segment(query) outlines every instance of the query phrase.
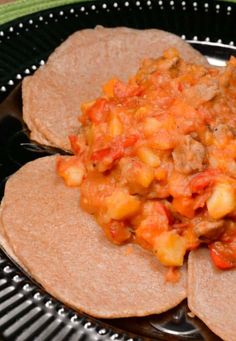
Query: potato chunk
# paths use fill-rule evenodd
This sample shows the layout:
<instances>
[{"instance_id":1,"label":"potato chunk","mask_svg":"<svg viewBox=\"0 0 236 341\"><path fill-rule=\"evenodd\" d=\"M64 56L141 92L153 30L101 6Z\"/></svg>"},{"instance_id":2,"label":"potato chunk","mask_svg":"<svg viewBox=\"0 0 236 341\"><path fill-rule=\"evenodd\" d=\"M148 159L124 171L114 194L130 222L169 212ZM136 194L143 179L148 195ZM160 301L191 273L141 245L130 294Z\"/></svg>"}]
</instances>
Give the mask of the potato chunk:
<instances>
[{"instance_id":1,"label":"potato chunk","mask_svg":"<svg viewBox=\"0 0 236 341\"><path fill-rule=\"evenodd\" d=\"M85 174L85 168L81 161L75 156L71 156L73 157L63 158L58 158L57 163L57 169L58 173L64 180L67 186L72 187L76 187L80 185L81 185L83 178Z\"/></svg>"},{"instance_id":2,"label":"potato chunk","mask_svg":"<svg viewBox=\"0 0 236 341\"><path fill-rule=\"evenodd\" d=\"M108 214L111 219L120 220L125 219L135 214L139 211L141 203L140 202L135 196L130 195L124 191L120 190L119 191L115 191L111 196L107 197L106 201L107 211Z\"/></svg>"},{"instance_id":3,"label":"potato chunk","mask_svg":"<svg viewBox=\"0 0 236 341\"><path fill-rule=\"evenodd\" d=\"M155 118L151 117L147 117L144 123L144 128L143 126L145 136L148 137L154 134L159 130L161 125L159 121Z\"/></svg>"},{"instance_id":4,"label":"potato chunk","mask_svg":"<svg viewBox=\"0 0 236 341\"><path fill-rule=\"evenodd\" d=\"M154 172L153 168L147 165L143 164L143 165L135 170L133 180L138 184L145 188L148 188L154 178Z\"/></svg>"},{"instance_id":5,"label":"potato chunk","mask_svg":"<svg viewBox=\"0 0 236 341\"><path fill-rule=\"evenodd\" d=\"M142 146L144 147L140 147L137 151L137 154L140 160L144 162L146 164L152 167L158 167L160 164L160 160L159 156L154 153L150 148L146 147Z\"/></svg>"},{"instance_id":6,"label":"potato chunk","mask_svg":"<svg viewBox=\"0 0 236 341\"><path fill-rule=\"evenodd\" d=\"M187 244L185 239L179 235L174 231L167 231L165 232L164 232L156 238L154 248L157 257L161 263L167 266L182 266L184 261L184 256L186 252Z\"/></svg>"},{"instance_id":7,"label":"potato chunk","mask_svg":"<svg viewBox=\"0 0 236 341\"><path fill-rule=\"evenodd\" d=\"M210 217L214 219L220 219L234 210L236 206L236 194L234 189L230 184L230 183L225 182L223 183L218 183L214 188L212 193L210 197L207 201L207 206L208 212Z\"/></svg>"}]
</instances>

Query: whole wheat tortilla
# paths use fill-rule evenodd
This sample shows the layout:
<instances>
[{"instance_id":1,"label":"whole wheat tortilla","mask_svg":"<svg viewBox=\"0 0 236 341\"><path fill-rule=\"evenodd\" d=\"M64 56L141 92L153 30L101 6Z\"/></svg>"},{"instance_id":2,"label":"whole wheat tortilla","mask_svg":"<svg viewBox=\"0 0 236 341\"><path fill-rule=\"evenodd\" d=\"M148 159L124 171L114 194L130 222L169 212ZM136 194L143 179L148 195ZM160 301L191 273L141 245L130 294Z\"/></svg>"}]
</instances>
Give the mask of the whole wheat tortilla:
<instances>
[{"instance_id":1,"label":"whole wheat tortilla","mask_svg":"<svg viewBox=\"0 0 236 341\"><path fill-rule=\"evenodd\" d=\"M11 259L13 261L16 263L20 263L18 259L14 253L10 245L5 232L2 221L1 222L1 218L0 221L0 246ZM0 218L1 216L2 212L3 200L2 200L0 208Z\"/></svg>"},{"instance_id":2,"label":"whole wheat tortilla","mask_svg":"<svg viewBox=\"0 0 236 341\"><path fill-rule=\"evenodd\" d=\"M126 81L137 70L142 59L150 57L159 57L168 47L175 47L180 51L183 58L196 63L207 64L206 59L197 51L179 37L173 34L156 29L138 30L127 28L108 28L98 27L94 29L81 30L73 34L52 53L46 64L36 71L34 75L23 79L23 118L31 132L31 138L39 143L56 147L66 150L70 150L68 135L77 134L79 129L78 117L80 113L80 104L100 96L102 85L114 76Z\"/></svg>"},{"instance_id":3,"label":"whole wheat tortilla","mask_svg":"<svg viewBox=\"0 0 236 341\"><path fill-rule=\"evenodd\" d=\"M13 254L32 277L38 281L48 292L68 305L76 309L97 317L108 318L135 316L143 316L156 313L160 313L174 307L186 297L186 268L181 269L181 280L175 284L165 282L165 276L166 270L151 253L145 251L136 245L132 245L132 253L129 245L119 247L112 244L105 237L101 229L92 217L81 210L79 206L79 190L66 187L55 171L55 156L38 159L24 166L8 180L2 205L1 219L3 228L0 232L8 243Z\"/></svg>"},{"instance_id":4,"label":"whole wheat tortilla","mask_svg":"<svg viewBox=\"0 0 236 341\"><path fill-rule=\"evenodd\" d=\"M236 341L236 325L235 321L236 315L236 270L224 271L216 269L210 258L209 251L206 249L199 249L199 250L191 252L188 259L188 304L191 311L197 316L216 334L226 341Z\"/></svg>"}]
</instances>

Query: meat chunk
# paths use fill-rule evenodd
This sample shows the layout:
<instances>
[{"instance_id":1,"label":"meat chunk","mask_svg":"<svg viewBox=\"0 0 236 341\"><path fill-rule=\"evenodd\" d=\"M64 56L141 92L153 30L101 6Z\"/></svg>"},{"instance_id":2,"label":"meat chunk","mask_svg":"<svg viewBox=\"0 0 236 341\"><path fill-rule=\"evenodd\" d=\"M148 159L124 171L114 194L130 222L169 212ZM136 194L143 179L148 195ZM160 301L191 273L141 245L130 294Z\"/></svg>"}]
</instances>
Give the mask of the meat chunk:
<instances>
[{"instance_id":1,"label":"meat chunk","mask_svg":"<svg viewBox=\"0 0 236 341\"><path fill-rule=\"evenodd\" d=\"M198 223L194 226L194 231L198 238L199 238L202 240L207 242L212 241L216 239L223 233L225 228L224 222L223 220L213 221L215 220L209 221L210 220L206 220Z\"/></svg>"},{"instance_id":2,"label":"meat chunk","mask_svg":"<svg viewBox=\"0 0 236 341\"><path fill-rule=\"evenodd\" d=\"M193 86L189 88L184 91L184 94L188 103L189 104L195 108L204 103L209 101L215 97L219 91L217 82L214 78L211 82L205 83L200 83Z\"/></svg>"},{"instance_id":3,"label":"meat chunk","mask_svg":"<svg viewBox=\"0 0 236 341\"><path fill-rule=\"evenodd\" d=\"M205 150L204 146L199 142L194 139L189 135L186 135L178 146L176 147L172 153L172 156L174 161L175 169L181 173L186 174L190 174L194 172L195 171L200 171L204 168Z\"/></svg>"}]
</instances>

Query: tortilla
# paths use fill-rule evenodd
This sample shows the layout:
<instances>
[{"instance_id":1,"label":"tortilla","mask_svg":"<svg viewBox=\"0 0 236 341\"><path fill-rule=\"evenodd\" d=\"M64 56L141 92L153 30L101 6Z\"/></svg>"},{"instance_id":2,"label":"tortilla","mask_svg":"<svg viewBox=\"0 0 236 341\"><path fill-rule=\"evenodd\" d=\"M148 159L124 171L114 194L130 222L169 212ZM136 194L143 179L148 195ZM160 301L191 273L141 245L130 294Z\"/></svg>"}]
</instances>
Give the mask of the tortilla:
<instances>
[{"instance_id":1,"label":"tortilla","mask_svg":"<svg viewBox=\"0 0 236 341\"><path fill-rule=\"evenodd\" d=\"M165 282L166 270L151 253L145 251L136 245L132 245L132 252L130 252L130 245L120 246L115 246L105 238L101 228L96 224L93 217L82 211L79 206L79 190L66 187L62 180L55 173L55 155L35 160L25 165L9 179L6 185L1 216L4 231L0 230L1 234L5 233L5 238L19 261L21 266L52 295L73 308L100 318L110 318L136 316L143 316L166 311L180 303L186 296L186 268L181 269L181 278L179 282L174 284Z\"/></svg>"},{"instance_id":2,"label":"tortilla","mask_svg":"<svg viewBox=\"0 0 236 341\"><path fill-rule=\"evenodd\" d=\"M47 63L35 72L34 76L26 77L23 82L23 118L31 133L31 139L41 144L53 146L66 150L70 150L68 135L78 134L79 126L80 105L84 102L93 100L101 94L102 85L110 79L116 77L126 81L138 68L142 59L152 57L158 58L166 48L175 46L180 52L183 58L194 63L207 64L205 57L176 35L156 29L142 30L136 30L128 28L108 28L98 27L94 29L81 30L71 35L65 42L61 44L49 58Z\"/></svg>"},{"instance_id":3,"label":"tortilla","mask_svg":"<svg viewBox=\"0 0 236 341\"><path fill-rule=\"evenodd\" d=\"M190 253L188 263L188 304L191 311L197 316L216 334L226 341L232 341L236 340L236 326L235 322L236 310L236 269L228 271L219 270L212 264L208 249L200 249Z\"/></svg>"},{"instance_id":4,"label":"tortilla","mask_svg":"<svg viewBox=\"0 0 236 341\"><path fill-rule=\"evenodd\" d=\"M20 263L18 259L14 253L7 239L6 235L1 219L0 220L0 246L11 259L13 261L16 263ZM0 215L1 217L2 209L3 200L2 200L0 208Z\"/></svg>"}]
</instances>

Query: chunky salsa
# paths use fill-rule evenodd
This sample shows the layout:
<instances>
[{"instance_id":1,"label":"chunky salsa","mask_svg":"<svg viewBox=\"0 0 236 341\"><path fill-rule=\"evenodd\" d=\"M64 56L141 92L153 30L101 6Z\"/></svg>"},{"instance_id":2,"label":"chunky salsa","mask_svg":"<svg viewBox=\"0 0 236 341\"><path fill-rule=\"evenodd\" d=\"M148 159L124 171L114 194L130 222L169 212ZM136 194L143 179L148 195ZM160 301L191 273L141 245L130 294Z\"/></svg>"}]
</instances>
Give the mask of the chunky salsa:
<instances>
[{"instance_id":1,"label":"chunky salsa","mask_svg":"<svg viewBox=\"0 0 236 341\"><path fill-rule=\"evenodd\" d=\"M231 57L226 67L221 69L188 63L182 60L177 50L173 48L164 52L161 58L144 60L136 75L130 78L128 82L123 82L118 79L111 79L104 85L102 96L91 102L82 104L81 128L78 136L70 136L71 147L74 155L58 159L57 168L58 174L63 177L68 186L79 186L81 194L81 207L94 216L109 240L116 244L135 243L153 252L162 264L172 267L182 266L187 251L197 248L202 244L208 245L214 265L222 269L236 268L236 58Z\"/></svg>"}]
</instances>

